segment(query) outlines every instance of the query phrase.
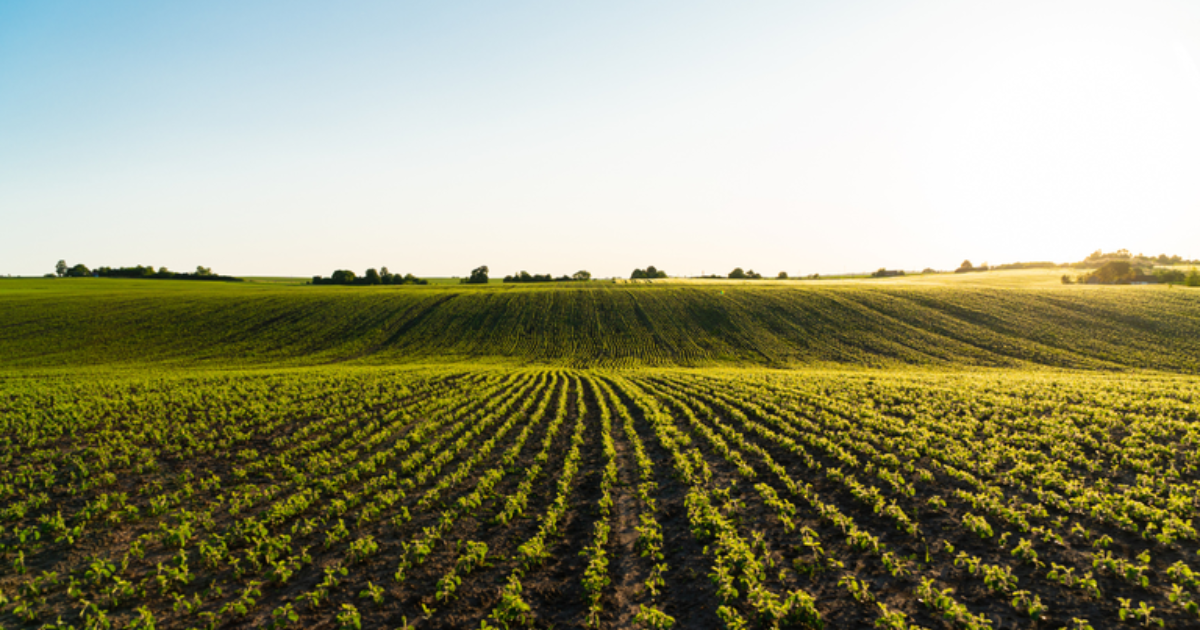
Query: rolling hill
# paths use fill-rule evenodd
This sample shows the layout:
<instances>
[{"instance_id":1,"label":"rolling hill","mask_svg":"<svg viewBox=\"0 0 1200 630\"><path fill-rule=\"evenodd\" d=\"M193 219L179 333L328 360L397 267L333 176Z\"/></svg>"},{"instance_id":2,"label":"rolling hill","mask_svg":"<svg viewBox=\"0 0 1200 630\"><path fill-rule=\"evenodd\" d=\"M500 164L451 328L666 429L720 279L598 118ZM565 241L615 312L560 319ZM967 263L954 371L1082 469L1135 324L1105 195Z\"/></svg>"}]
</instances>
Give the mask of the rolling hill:
<instances>
[{"instance_id":1,"label":"rolling hill","mask_svg":"<svg viewBox=\"0 0 1200 630\"><path fill-rule=\"evenodd\" d=\"M889 281L825 283L698 283L550 285L527 286L325 287L92 279L23 279L0 281L0 367L10 369L151 365L235 367L475 361L584 367L701 366L1031 367L1099 369L1137 368L1192 373L1200 370L1200 291L1162 287L1068 287Z\"/></svg>"}]
</instances>

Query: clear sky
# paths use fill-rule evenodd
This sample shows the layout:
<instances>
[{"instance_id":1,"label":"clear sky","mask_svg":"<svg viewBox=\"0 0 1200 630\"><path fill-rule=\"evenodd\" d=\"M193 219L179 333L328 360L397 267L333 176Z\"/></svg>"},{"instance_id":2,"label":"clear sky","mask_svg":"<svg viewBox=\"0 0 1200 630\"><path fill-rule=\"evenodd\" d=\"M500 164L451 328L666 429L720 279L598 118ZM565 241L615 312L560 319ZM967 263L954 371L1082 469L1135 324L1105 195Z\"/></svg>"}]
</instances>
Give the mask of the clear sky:
<instances>
[{"instance_id":1,"label":"clear sky","mask_svg":"<svg viewBox=\"0 0 1200 630\"><path fill-rule=\"evenodd\" d=\"M94 266L163 265L180 272L202 264L224 274L301 276L382 266L426 276L464 275L484 263L498 276L515 272L622 275L651 263L675 275L728 272L733 266L795 275L889 268L953 268L961 261L1078 260L1097 248L1200 256L1200 3L1179 1L671 2L70 2L16 0L0 3L0 274L41 275L61 258Z\"/></svg>"}]
</instances>

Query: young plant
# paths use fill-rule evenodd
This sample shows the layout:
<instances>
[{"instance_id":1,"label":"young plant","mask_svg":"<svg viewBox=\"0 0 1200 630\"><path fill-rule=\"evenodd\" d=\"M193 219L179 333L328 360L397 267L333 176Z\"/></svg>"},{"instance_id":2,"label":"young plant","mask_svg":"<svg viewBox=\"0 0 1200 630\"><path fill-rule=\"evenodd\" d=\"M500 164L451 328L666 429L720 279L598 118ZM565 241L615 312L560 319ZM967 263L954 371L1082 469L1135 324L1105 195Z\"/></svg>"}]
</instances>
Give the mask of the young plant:
<instances>
[{"instance_id":1,"label":"young plant","mask_svg":"<svg viewBox=\"0 0 1200 630\"><path fill-rule=\"evenodd\" d=\"M634 615L634 623L641 625L652 630L666 630L673 627L675 623L674 618L652 607L648 607L640 604L638 612Z\"/></svg>"},{"instance_id":2,"label":"young plant","mask_svg":"<svg viewBox=\"0 0 1200 630\"><path fill-rule=\"evenodd\" d=\"M375 585L369 580L368 583L367 588L359 592L359 599L369 598L378 606L382 606L384 599L384 590L382 587Z\"/></svg>"},{"instance_id":3,"label":"young plant","mask_svg":"<svg viewBox=\"0 0 1200 630\"><path fill-rule=\"evenodd\" d=\"M356 607L348 603L341 606L342 610L337 616L340 630L361 630L362 627L360 614Z\"/></svg>"}]
</instances>

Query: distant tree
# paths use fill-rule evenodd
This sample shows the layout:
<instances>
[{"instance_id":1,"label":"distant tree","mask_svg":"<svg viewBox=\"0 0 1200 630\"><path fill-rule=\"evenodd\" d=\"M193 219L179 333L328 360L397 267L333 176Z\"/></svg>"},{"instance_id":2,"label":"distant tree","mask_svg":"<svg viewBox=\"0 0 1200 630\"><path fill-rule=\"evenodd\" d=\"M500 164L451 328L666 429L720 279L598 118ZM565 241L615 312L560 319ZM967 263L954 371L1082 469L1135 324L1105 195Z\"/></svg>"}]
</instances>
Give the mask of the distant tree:
<instances>
[{"instance_id":1,"label":"distant tree","mask_svg":"<svg viewBox=\"0 0 1200 630\"><path fill-rule=\"evenodd\" d=\"M728 274L728 278L733 279L745 279L746 275L745 271L741 267L736 267Z\"/></svg>"},{"instance_id":2,"label":"distant tree","mask_svg":"<svg viewBox=\"0 0 1200 630\"><path fill-rule=\"evenodd\" d=\"M382 279L379 272L373 268L369 268L365 273L364 278L365 284L374 285L382 284Z\"/></svg>"},{"instance_id":3,"label":"distant tree","mask_svg":"<svg viewBox=\"0 0 1200 630\"><path fill-rule=\"evenodd\" d=\"M644 269L635 269L631 275L631 279L643 279L666 278L668 277L666 272L662 270L658 270L655 266L651 265Z\"/></svg>"},{"instance_id":4,"label":"distant tree","mask_svg":"<svg viewBox=\"0 0 1200 630\"><path fill-rule=\"evenodd\" d=\"M554 277L550 274L531 274L523 270L516 274L503 277L503 283L536 283L559 282L585 281L590 280L591 274L586 271L581 271L572 276L563 275L558 277Z\"/></svg>"},{"instance_id":5,"label":"distant tree","mask_svg":"<svg viewBox=\"0 0 1200 630\"><path fill-rule=\"evenodd\" d=\"M1073 284L1072 277L1067 274L1063 274L1061 277L1062 284L1066 285Z\"/></svg>"},{"instance_id":6,"label":"distant tree","mask_svg":"<svg viewBox=\"0 0 1200 630\"><path fill-rule=\"evenodd\" d=\"M77 264L69 269L65 274L69 277L86 277L91 275L90 270L86 266L82 264Z\"/></svg>"},{"instance_id":7,"label":"distant tree","mask_svg":"<svg viewBox=\"0 0 1200 630\"><path fill-rule=\"evenodd\" d=\"M55 269L58 277L65 277L69 269L68 265L65 260L59 260L56 265Z\"/></svg>"},{"instance_id":8,"label":"distant tree","mask_svg":"<svg viewBox=\"0 0 1200 630\"><path fill-rule=\"evenodd\" d=\"M1200 287L1200 272L1196 268L1192 268L1190 272L1186 278L1184 282L1185 285L1191 287Z\"/></svg>"},{"instance_id":9,"label":"distant tree","mask_svg":"<svg viewBox=\"0 0 1200 630\"><path fill-rule=\"evenodd\" d=\"M489 271L488 266L481 266L472 270L470 277L462 282L468 284L487 284L489 279L488 275Z\"/></svg>"},{"instance_id":10,"label":"distant tree","mask_svg":"<svg viewBox=\"0 0 1200 630\"><path fill-rule=\"evenodd\" d=\"M1101 284L1105 284L1124 283L1129 282L1134 273L1132 266L1127 260L1113 260L1106 263L1096 270L1093 274Z\"/></svg>"},{"instance_id":11,"label":"distant tree","mask_svg":"<svg viewBox=\"0 0 1200 630\"><path fill-rule=\"evenodd\" d=\"M356 274L350 270L337 270L330 276L331 284L342 284L340 285L352 284L356 278Z\"/></svg>"},{"instance_id":12,"label":"distant tree","mask_svg":"<svg viewBox=\"0 0 1200 630\"><path fill-rule=\"evenodd\" d=\"M1154 269L1153 274L1159 283L1168 284L1184 283L1186 280L1186 275L1184 271L1177 269Z\"/></svg>"},{"instance_id":13,"label":"distant tree","mask_svg":"<svg viewBox=\"0 0 1200 630\"><path fill-rule=\"evenodd\" d=\"M780 271L777 276L777 279L785 280L789 277L786 271Z\"/></svg>"},{"instance_id":14,"label":"distant tree","mask_svg":"<svg viewBox=\"0 0 1200 630\"><path fill-rule=\"evenodd\" d=\"M967 272L974 271L974 266L970 260L964 260L960 266L955 270L955 273L963 273Z\"/></svg>"},{"instance_id":15,"label":"distant tree","mask_svg":"<svg viewBox=\"0 0 1200 630\"><path fill-rule=\"evenodd\" d=\"M746 279L761 279L762 275L758 273L751 269L746 272Z\"/></svg>"},{"instance_id":16,"label":"distant tree","mask_svg":"<svg viewBox=\"0 0 1200 630\"><path fill-rule=\"evenodd\" d=\"M937 273L933 268L929 268L927 267L920 273L924 274L928 274Z\"/></svg>"},{"instance_id":17,"label":"distant tree","mask_svg":"<svg viewBox=\"0 0 1200 630\"><path fill-rule=\"evenodd\" d=\"M196 266L195 276L203 277L215 275L210 268L202 266Z\"/></svg>"}]
</instances>

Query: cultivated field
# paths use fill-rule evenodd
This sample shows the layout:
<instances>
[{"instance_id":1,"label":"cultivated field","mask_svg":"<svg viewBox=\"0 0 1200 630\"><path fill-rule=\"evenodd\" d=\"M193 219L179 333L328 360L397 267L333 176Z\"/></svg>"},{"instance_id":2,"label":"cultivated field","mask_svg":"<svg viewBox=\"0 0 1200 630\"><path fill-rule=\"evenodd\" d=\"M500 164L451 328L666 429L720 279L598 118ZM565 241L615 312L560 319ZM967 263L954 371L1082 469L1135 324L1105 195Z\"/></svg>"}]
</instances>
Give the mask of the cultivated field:
<instances>
[{"instance_id":1,"label":"cultivated field","mask_svg":"<svg viewBox=\"0 0 1200 630\"><path fill-rule=\"evenodd\" d=\"M855 367L1051 367L1097 369L1139 368L1200 373L1200 290L1159 286L1038 286L1035 274L997 271L997 286L947 275L942 283L904 279L785 284L721 283L614 284L597 282L584 286L520 286L338 287L100 279L0 280L0 369L91 368L267 367L312 365L470 362L616 368L686 366Z\"/></svg>"},{"instance_id":2,"label":"cultivated field","mask_svg":"<svg viewBox=\"0 0 1200 630\"><path fill-rule=\"evenodd\" d=\"M852 283L826 287L623 285L588 288L405 288L388 291L269 286L192 287L176 282L63 283L0 284L0 626L100 628L312 627L317 628L709 628L1031 628L1194 627L1199 624L1200 562L1196 523L1200 485L1200 381L1195 376L1200 291L1146 287L991 288Z\"/></svg>"}]
</instances>

